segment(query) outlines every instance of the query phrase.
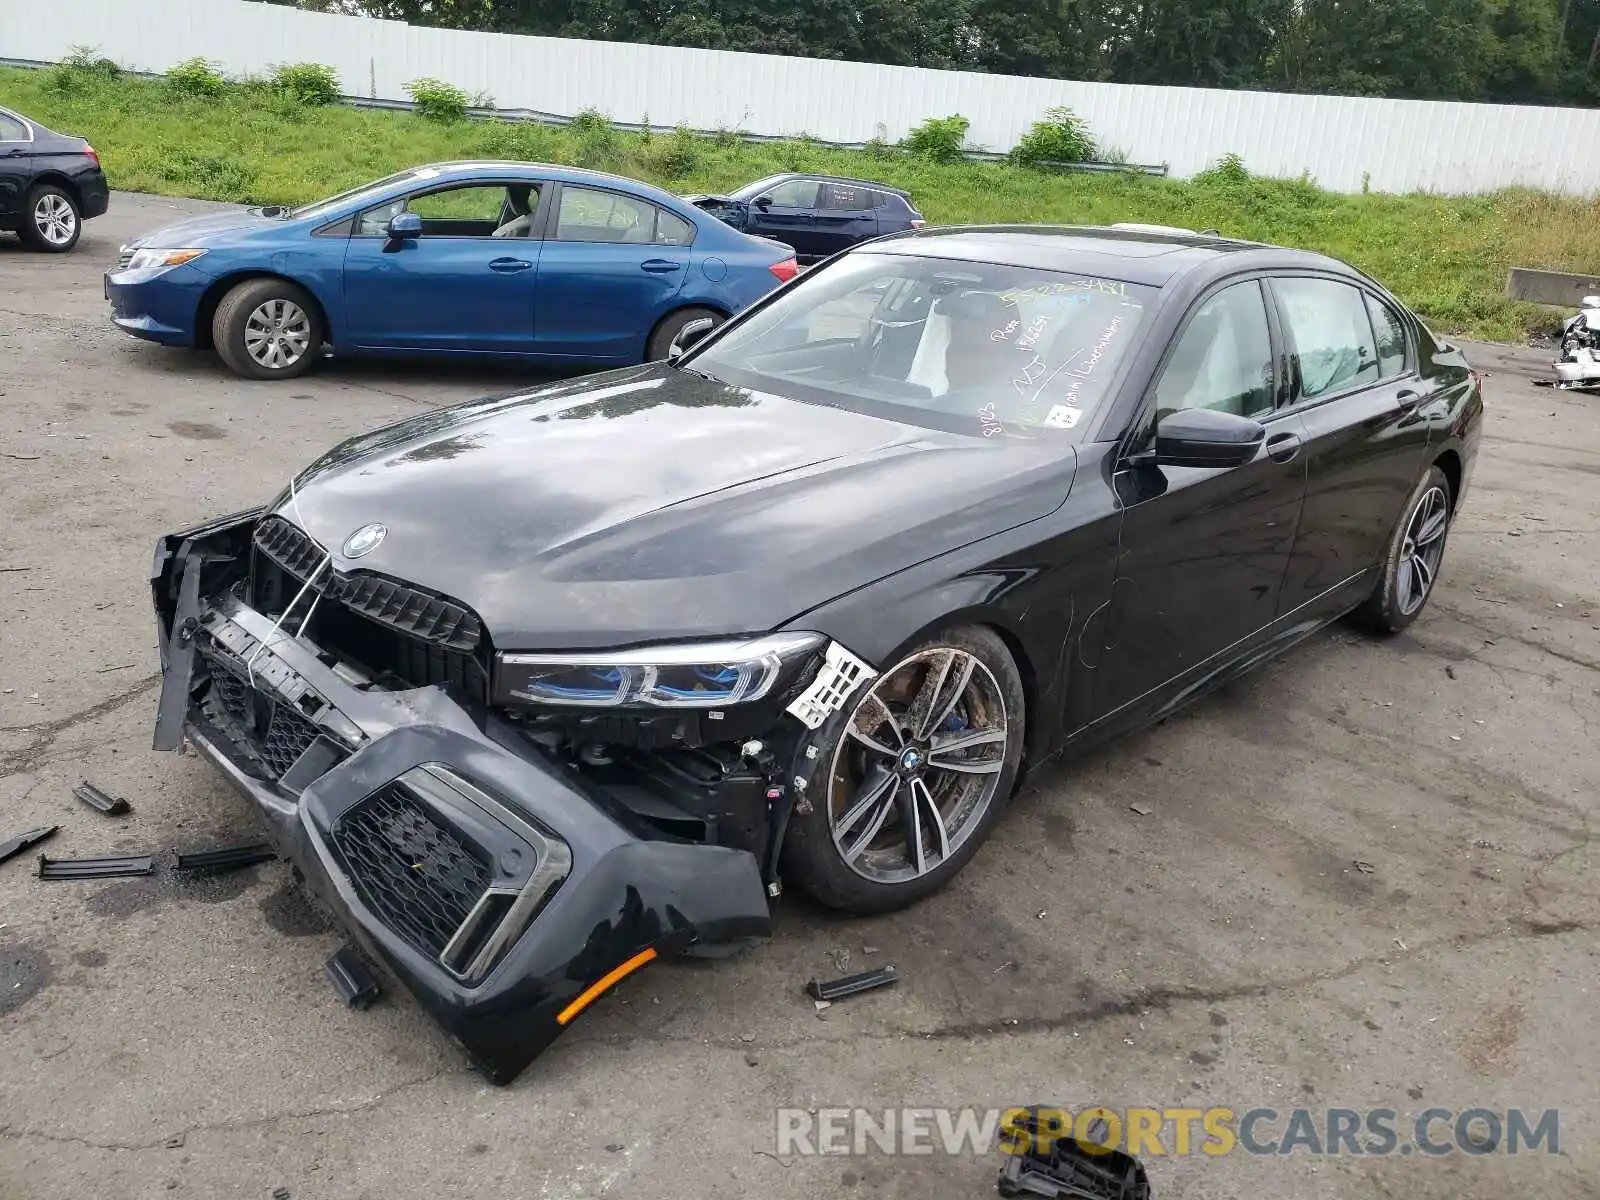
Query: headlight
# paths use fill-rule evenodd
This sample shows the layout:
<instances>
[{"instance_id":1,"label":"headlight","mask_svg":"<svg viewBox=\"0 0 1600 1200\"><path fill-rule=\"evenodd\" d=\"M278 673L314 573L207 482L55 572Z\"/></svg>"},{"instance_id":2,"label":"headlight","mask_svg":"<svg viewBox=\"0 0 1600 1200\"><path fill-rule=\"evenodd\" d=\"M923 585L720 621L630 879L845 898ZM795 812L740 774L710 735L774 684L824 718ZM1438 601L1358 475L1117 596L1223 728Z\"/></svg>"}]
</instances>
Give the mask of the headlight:
<instances>
[{"instance_id":1,"label":"headlight","mask_svg":"<svg viewBox=\"0 0 1600 1200\"><path fill-rule=\"evenodd\" d=\"M205 249L195 248L174 249L142 248L135 251L124 269L129 270L161 270L179 266L192 261L206 253Z\"/></svg>"},{"instance_id":2,"label":"headlight","mask_svg":"<svg viewBox=\"0 0 1600 1200\"><path fill-rule=\"evenodd\" d=\"M585 654L499 654L496 693L501 702L567 707L604 707L715 708L757 700L767 695L786 672L819 650L826 639L815 633L783 633L757 639L694 643Z\"/></svg>"}]
</instances>

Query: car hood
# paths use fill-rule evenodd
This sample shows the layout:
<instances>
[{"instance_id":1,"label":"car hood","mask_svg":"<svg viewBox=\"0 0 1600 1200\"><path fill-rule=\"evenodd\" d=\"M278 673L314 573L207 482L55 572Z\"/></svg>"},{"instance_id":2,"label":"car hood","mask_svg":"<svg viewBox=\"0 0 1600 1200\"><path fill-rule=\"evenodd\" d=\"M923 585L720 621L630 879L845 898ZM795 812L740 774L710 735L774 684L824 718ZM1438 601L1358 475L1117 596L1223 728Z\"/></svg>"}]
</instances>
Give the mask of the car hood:
<instances>
[{"instance_id":1,"label":"car hood","mask_svg":"<svg viewBox=\"0 0 1600 1200\"><path fill-rule=\"evenodd\" d=\"M213 246L233 239L238 236L270 226L282 227L282 220L247 210L233 210L187 219L163 226L126 243L127 247L188 248Z\"/></svg>"},{"instance_id":2,"label":"car hood","mask_svg":"<svg viewBox=\"0 0 1600 1200\"><path fill-rule=\"evenodd\" d=\"M345 442L308 468L275 505L332 553L335 569L395 576L466 603L481 616L497 648L525 650L616 646L662 639L761 632L779 627L820 604L919 562L1050 513L1066 501L1076 461L1071 448L1053 440L989 442L727 385L660 363L440 410ZM386 527L382 541L356 561L341 552L351 533L373 522Z\"/></svg>"}]
</instances>

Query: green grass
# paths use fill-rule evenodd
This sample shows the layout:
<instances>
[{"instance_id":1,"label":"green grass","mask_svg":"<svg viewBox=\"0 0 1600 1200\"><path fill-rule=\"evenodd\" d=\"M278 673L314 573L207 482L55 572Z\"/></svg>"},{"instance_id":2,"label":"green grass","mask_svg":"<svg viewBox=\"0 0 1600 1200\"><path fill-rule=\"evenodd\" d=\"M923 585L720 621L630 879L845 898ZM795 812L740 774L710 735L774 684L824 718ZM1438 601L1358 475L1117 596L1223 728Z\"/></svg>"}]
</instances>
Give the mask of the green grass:
<instances>
[{"instance_id":1,"label":"green grass","mask_svg":"<svg viewBox=\"0 0 1600 1200\"><path fill-rule=\"evenodd\" d=\"M1227 235L1313 249L1345 259L1381 280L1441 331L1497 340L1519 339L1556 323L1555 311L1505 298L1506 272L1511 265L1600 272L1600 202L1518 190L1476 196L1333 194L1306 181L1259 178L1228 169L1188 182L1131 175L1052 174L1000 164L937 164L879 148L874 153L831 150L804 139L765 144L744 143L734 135L626 134L592 114L569 130L500 122L434 121L406 113L302 105L260 82L231 85L219 99L179 95L161 81L62 68L46 71L0 68L0 104L23 111L49 126L88 137L99 150L114 188L249 203L303 203L413 164L457 158L498 157L574 164L643 178L677 192L722 191L780 170L820 171L878 179L908 189L931 222L1159 223L1220 230Z\"/></svg>"}]
</instances>

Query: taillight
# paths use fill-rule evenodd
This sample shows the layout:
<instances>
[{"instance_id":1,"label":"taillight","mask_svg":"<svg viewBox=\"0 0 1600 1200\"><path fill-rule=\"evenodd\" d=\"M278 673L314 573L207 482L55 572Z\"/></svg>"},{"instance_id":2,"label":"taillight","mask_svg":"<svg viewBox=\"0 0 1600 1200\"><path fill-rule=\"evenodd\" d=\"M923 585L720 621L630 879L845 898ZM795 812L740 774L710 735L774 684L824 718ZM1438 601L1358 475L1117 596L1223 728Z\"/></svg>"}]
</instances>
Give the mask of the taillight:
<instances>
[{"instance_id":1,"label":"taillight","mask_svg":"<svg viewBox=\"0 0 1600 1200\"><path fill-rule=\"evenodd\" d=\"M790 258L774 264L769 267L770 272L781 282L785 283L796 277L799 272L797 259Z\"/></svg>"},{"instance_id":2,"label":"taillight","mask_svg":"<svg viewBox=\"0 0 1600 1200\"><path fill-rule=\"evenodd\" d=\"M97 167L101 165L99 156L94 147L86 142L83 152Z\"/></svg>"},{"instance_id":3,"label":"taillight","mask_svg":"<svg viewBox=\"0 0 1600 1200\"><path fill-rule=\"evenodd\" d=\"M910 222L910 227L913 229L919 229L926 226L926 220L919 218L913 218Z\"/></svg>"}]
</instances>

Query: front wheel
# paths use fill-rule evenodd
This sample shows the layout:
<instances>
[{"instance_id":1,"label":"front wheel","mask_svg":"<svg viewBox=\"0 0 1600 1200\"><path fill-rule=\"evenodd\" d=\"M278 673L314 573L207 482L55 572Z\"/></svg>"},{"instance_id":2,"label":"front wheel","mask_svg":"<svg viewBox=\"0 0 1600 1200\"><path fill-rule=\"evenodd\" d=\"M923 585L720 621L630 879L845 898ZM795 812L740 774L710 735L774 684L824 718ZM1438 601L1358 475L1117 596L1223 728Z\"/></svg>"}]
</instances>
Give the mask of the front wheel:
<instances>
[{"instance_id":1,"label":"front wheel","mask_svg":"<svg viewBox=\"0 0 1600 1200\"><path fill-rule=\"evenodd\" d=\"M1022 758L1026 713L1018 668L1005 644L990 629L967 627L947 630L922 643L876 679L821 728L801 753L820 768L808 782L809 813L796 812L784 850L784 868L807 893L831 907L864 915L903 908L941 888L965 866L989 834L1013 786Z\"/></svg>"},{"instance_id":2,"label":"front wheel","mask_svg":"<svg viewBox=\"0 0 1600 1200\"><path fill-rule=\"evenodd\" d=\"M241 282L226 294L213 316L213 341L220 358L238 375L259 380L295 378L310 369L320 353L325 333L320 311L313 299L297 285L283 279L265 278Z\"/></svg>"},{"instance_id":3,"label":"front wheel","mask_svg":"<svg viewBox=\"0 0 1600 1200\"><path fill-rule=\"evenodd\" d=\"M1442 565L1450 525L1452 500L1450 482L1442 470L1436 464L1429 469L1410 497L1389 544L1374 593L1353 615L1359 623L1380 634L1394 634L1407 627L1422 611L1430 597Z\"/></svg>"},{"instance_id":4,"label":"front wheel","mask_svg":"<svg viewBox=\"0 0 1600 1200\"><path fill-rule=\"evenodd\" d=\"M51 253L66 253L76 245L81 233L81 221L77 202L69 193L54 185L39 185L29 192L26 202L27 215L19 230L23 243L36 250Z\"/></svg>"}]
</instances>

